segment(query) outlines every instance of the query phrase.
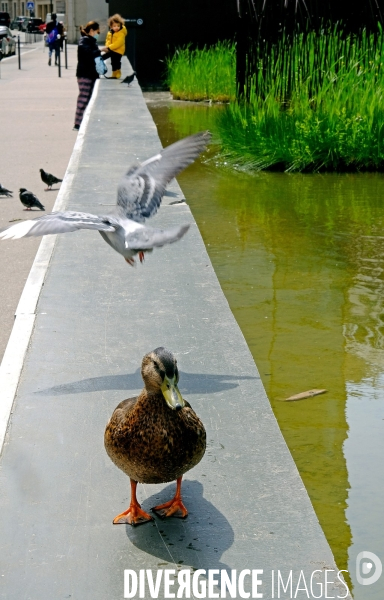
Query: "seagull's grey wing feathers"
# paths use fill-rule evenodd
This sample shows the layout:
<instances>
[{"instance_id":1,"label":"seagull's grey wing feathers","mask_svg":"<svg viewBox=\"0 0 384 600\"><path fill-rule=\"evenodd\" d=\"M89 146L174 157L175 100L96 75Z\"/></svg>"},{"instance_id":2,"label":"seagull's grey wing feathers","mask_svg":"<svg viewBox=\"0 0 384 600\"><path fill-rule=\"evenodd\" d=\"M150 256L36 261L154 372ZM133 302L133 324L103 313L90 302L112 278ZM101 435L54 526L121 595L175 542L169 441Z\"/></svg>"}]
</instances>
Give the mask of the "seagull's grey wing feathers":
<instances>
[{"instance_id":1,"label":"seagull's grey wing feathers","mask_svg":"<svg viewBox=\"0 0 384 600\"><path fill-rule=\"evenodd\" d=\"M139 251L142 250L148 250L156 247L160 247L177 241L186 234L190 226L188 224L183 226L175 227L167 229L160 229L148 227L144 227L126 236L126 248Z\"/></svg>"},{"instance_id":2,"label":"seagull's grey wing feathers","mask_svg":"<svg viewBox=\"0 0 384 600\"><path fill-rule=\"evenodd\" d=\"M117 205L123 209L127 218L140 222L144 222L146 218L153 216L157 211L167 184L185 168L192 163L205 148L211 137L210 133L206 131L187 137L165 148L158 154L145 161L141 165L132 167L122 179L118 188Z\"/></svg>"},{"instance_id":3,"label":"seagull's grey wing feathers","mask_svg":"<svg viewBox=\"0 0 384 600\"><path fill-rule=\"evenodd\" d=\"M37 236L70 232L82 229L92 229L102 231L115 231L120 225L119 221L115 218L107 216L99 216L88 213L67 211L69 212L56 212L34 219L23 221L0 230L0 238L5 239L16 239L29 236Z\"/></svg>"}]
</instances>

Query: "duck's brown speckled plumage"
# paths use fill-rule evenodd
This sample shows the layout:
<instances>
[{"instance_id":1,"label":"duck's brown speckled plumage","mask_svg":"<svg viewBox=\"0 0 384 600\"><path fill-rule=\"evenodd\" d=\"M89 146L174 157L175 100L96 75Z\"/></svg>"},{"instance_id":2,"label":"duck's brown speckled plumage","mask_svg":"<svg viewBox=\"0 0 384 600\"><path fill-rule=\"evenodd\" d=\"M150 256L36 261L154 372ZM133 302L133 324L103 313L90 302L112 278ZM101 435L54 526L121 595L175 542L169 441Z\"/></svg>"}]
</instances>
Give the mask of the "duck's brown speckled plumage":
<instances>
[{"instance_id":1,"label":"duck's brown speckled plumage","mask_svg":"<svg viewBox=\"0 0 384 600\"><path fill-rule=\"evenodd\" d=\"M160 389L161 373L166 371L166 367L156 358L160 374L146 363L147 357L152 357L152 352L143 359L142 373L146 386L139 396L122 401L115 409L105 431L105 448L112 461L134 481L144 483L156 483L169 482L177 479L200 462L205 452L206 444L206 434L204 426L187 401L181 410L174 410L168 406Z\"/></svg>"}]
</instances>

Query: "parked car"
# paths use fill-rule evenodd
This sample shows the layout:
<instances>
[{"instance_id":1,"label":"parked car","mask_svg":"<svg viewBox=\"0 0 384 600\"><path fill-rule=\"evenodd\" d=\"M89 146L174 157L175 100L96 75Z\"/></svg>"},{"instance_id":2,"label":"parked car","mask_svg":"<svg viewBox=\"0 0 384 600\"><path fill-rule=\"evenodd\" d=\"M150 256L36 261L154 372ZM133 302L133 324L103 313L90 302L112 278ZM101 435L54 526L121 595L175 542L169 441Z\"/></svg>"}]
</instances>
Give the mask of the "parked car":
<instances>
[{"instance_id":1,"label":"parked car","mask_svg":"<svg viewBox=\"0 0 384 600\"><path fill-rule=\"evenodd\" d=\"M19 31L27 31L27 27L31 17L21 16L17 18Z\"/></svg>"},{"instance_id":2,"label":"parked car","mask_svg":"<svg viewBox=\"0 0 384 600\"><path fill-rule=\"evenodd\" d=\"M12 20L9 27L11 30L18 30L19 28L18 19L17 17Z\"/></svg>"},{"instance_id":3,"label":"parked car","mask_svg":"<svg viewBox=\"0 0 384 600\"><path fill-rule=\"evenodd\" d=\"M45 22L40 18L31 17L29 21L27 27L27 31L31 33L40 31L39 26L41 26Z\"/></svg>"},{"instance_id":4,"label":"parked car","mask_svg":"<svg viewBox=\"0 0 384 600\"><path fill-rule=\"evenodd\" d=\"M9 28L2 25L0 25L0 61L4 57L14 55L16 52L16 43L12 33Z\"/></svg>"},{"instance_id":5,"label":"parked car","mask_svg":"<svg viewBox=\"0 0 384 600\"><path fill-rule=\"evenodd\" d=\"M9 27L10 25L10 16L8 12L0 12L0 26L4 26Z\"/></svg>"},{"instance_id":6,"label":"parked car","mask_svg":"<svg viewBox=\"0 0 384 600\"><path fill-rule=\"evenodd\" d=\"M45 32L47 24L48 23L43 22L45 23L42 24L38 27L39 31Z\"/></svg>"}]
</instances>

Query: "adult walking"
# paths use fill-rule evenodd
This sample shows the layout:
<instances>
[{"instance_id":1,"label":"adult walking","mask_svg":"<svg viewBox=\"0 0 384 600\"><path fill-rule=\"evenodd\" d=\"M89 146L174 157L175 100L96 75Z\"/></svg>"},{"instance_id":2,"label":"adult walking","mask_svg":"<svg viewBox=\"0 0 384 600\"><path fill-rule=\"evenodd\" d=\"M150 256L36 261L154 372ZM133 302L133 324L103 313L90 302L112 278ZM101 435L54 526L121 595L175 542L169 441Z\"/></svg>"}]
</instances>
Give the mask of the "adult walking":
<instances>
[{"instance_id":1,"label":"adult walking","mask_svg":"<svg viewBox=\"0 0 384 600\"><path fill-rule=\"evenodd\" d=\"M55 65L57 65L59 60L59 56L61 44L61 40L63 36L64 30L63 24L57 20L57 16L54 12L52 15L52 20L47 24L46 29L46 38L49 48L49 52L48 65L51 66L52 53L55 52Z\"/></svg>"},{"instance_id":2,"label":"adult walking","mask_svg":"<svg viewBox=\"0 0 384 600\"><path fill-rule=\"evenodd\" d=\"M79 88L79 93L77 101L77 106L75 119L74 130L78 130L82 121L84 112L90 100L95 82L100 77L96 69L95 58L100 57L101 53L97 43L100 32L99 24L95 21L90 21L85 27L81 27L80 31L82 36L78 45L78 61L76 75Z\"/></svg>"}]
</instances>

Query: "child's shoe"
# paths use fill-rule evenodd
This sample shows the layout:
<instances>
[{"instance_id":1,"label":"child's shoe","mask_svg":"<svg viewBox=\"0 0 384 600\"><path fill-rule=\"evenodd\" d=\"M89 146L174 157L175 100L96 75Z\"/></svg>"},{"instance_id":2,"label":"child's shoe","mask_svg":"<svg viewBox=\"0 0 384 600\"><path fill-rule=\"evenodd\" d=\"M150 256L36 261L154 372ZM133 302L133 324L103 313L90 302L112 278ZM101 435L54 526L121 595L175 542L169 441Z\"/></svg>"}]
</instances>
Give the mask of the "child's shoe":
<instances>
[{"instance_id":1,"label":"child's shoe","mask_svg":"<svg viewBox=\"0 0 384 600\"><path fill-rule=\"evenodd\" d=\"M115 77L116 79L120 79L121 77L121 70L118 70L113 73L115 73Z\"/></svg>"},{"instance_id":2,"label":"child's shoe","mask_svg":"<svg viewBox=\"0 0 384 600\"><path fill-rule=\"evenodd\" d=\"M117 78L117 75L115 75L119 72L117 71L113 71L112 74L111 78Z\"/></svg>"}]
</instances>

